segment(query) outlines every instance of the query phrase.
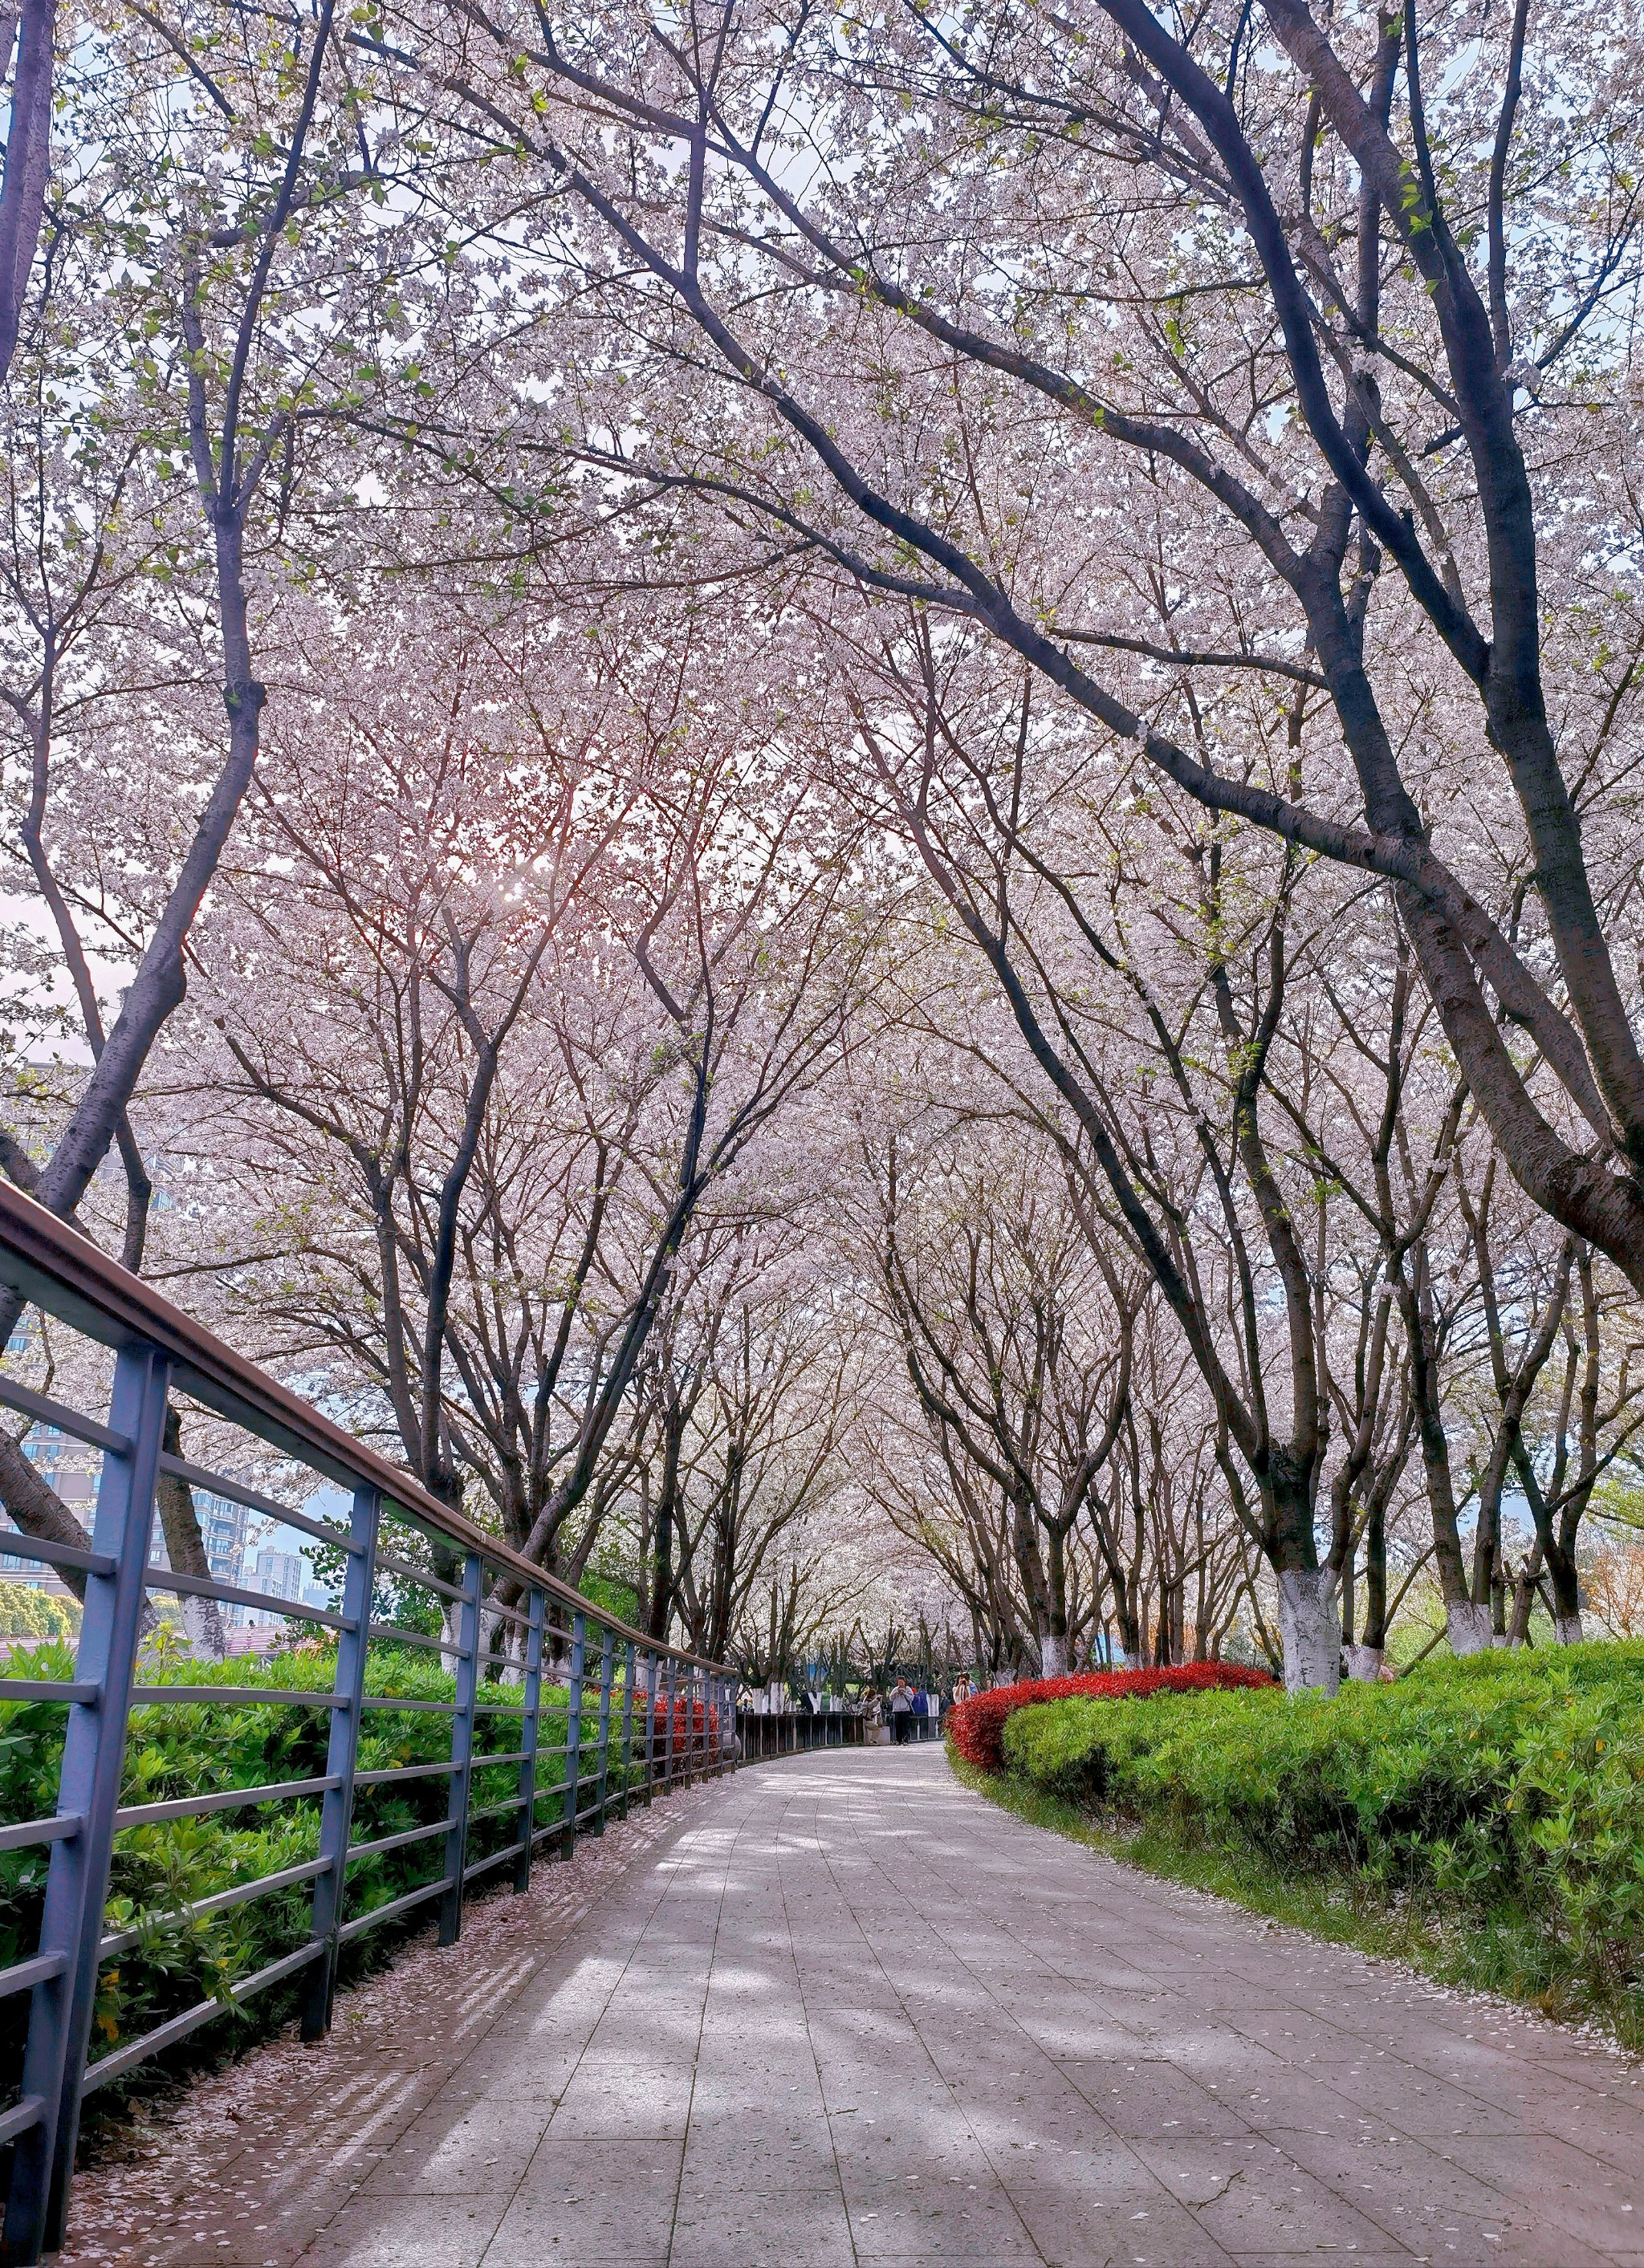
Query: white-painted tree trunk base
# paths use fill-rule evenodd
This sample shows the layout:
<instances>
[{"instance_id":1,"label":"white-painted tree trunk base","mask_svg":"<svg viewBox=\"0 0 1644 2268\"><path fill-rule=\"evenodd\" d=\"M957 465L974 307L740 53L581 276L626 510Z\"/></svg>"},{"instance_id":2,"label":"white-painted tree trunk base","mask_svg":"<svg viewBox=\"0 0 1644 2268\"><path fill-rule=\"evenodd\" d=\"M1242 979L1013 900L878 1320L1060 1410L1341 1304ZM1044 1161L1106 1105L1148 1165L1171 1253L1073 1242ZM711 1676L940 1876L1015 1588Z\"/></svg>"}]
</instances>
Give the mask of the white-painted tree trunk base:
<instances>
[{"instance_id":1,"label":"white-painted tree trunk base","mask_svg":"<svg viewBox=\"0 0 1644 2268\"><path fill-rule=\"evenodd\" d=\"M225 1628L220 1602L194 1594L185 1594L181 1601L182 1626L192 1654L198 1659L220 1661L226 1658L227 1647Z\"/></svg>"},{"instance_id":2,"label":"white-painted tree trunk base","mask_svg":"<svg viewBox=\"0 0 1644 2268\"><path fill-rule=\"evenodd\" d=\"M1492 1613L1488 1603L1476 1604L1463 1602L1447 1608L1447 1634L1453 1653L1458 1656L1468 1656L1489 1650L1494 1643Z\"/></svg>"},{"instance_id":3,"label":"white-painted tree trunk base","mask_svg":"<svg viewBox=\"0 0 1644 2268\"><path fill-rule=\"evenodd\" d=\"M1316 1690L1333 1695L1339 1687L1342 1648L1334 1578L1325 1570L1286 1570L1278 1576L1286 1689L1293 1693Z\"/></svg>"},{"instance_id":4,"label":"white-painted tree trunk base","mask_svg":"<svg viewBox=\"0 0 1644 2268\"><path fill-rule=\"evenodd\" d=\"M1351 1643L1345 1648L1348 1678L1353 1682L1375 1683L1380 1679L1384 1661L1384 1649Z\"/></svg>"},{"instance_id":5,"label":"white-painted tree trunk base","mask_svg":"<svg viewBox=\"0 0 1644 2268\"><path fill-rule=\"evenodd\" d=\"M1045 1678L1061 1677L1069 1674L1071 1668L1068 1644L1065 1637L1046 1634L1041 1641L1041 1675Z\"/></svg>"},{"instance_id":6,"label":"white-painted tree trunk base","mask_svg":"<svg viewBox=\"0 0 1644 2268\"><path fill-rule=\"evenodd\" d=\"M1579 1613L1572 1617L1559 1616L1554 1620L1555 1642L1562 1646L1584 1643L1584 1631L1581 1618Z\"/></svg>"},{"instance_id":7,"label":"white-painted tree trunk base","mask_svg":"<svg viewBox=\"0 0 1644 2268\"><path fill-rule=\"evenodd\" d=\"M498 1682L514 1684L523 1680L522 1650L525 1633L496 1609L486 1606L481 1609L479 1627L479 1646L482 1660L498 1664L494 1673Z\"/></svg>"}]
</instances>

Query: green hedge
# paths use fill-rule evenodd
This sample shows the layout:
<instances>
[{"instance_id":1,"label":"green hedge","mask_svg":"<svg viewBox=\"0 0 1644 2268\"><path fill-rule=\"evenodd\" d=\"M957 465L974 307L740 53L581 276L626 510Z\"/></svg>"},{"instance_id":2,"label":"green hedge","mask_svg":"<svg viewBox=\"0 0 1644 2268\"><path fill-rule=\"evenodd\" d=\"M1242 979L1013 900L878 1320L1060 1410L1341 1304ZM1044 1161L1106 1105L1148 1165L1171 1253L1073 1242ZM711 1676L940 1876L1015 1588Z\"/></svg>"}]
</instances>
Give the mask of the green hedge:
<instances>
[{"instance_id":1,"label":"green hedge","mask_svg":"<svg viewBox=\"0 0 1644 2268\"><path fill-rule=\"evenodd\" d=\"M226 1999L234 1984L306 1940L313 1886L305 1884L206 1918L186 1918L180 1910L205 1896L303 1862L317 1851L319 1799L297 1799L254 1808L125 1830L115 1838L108 1929L141 1932L137 1945L104 1965L95 2019L93 2058L206 1998ZM323 1775L330 1712L296 1704L213 1705L151 1704L133 1712L121 1800L130 1805ZM54 1812L64 1714L60 1704L0 1703L0 1819L20 1820ZM144 1662L141 1682L325 1692L334 1682L335 1653L305 1647L256 1663ZM363 1771L439 1761L450 1756L450 1717L437 1711L373 1709L365 1715L358 1764ZM48 1850L0 1852L0 1964L27 1957L35 1948ZM348 1874L348 1914L378 1908L442 1872L441 1837L354 1862ZM357 1793L352 1841L369 1841L446 1817L448 1780L436 1777ZM366 1691L408 1701L451 1701L454 1681L432 1658L404 1649L372 1648ZM7 1676L68 1679L75 1673L71 1651L62 1643L9 1650ZM520 1749L520 1718L512 1705L478 1718L476 1749L502 1755ZM476 1765L471 1805L477 1811L515 1793L519 1767ZM478 1822L469 1831L469 1862L517 1840L518 1815ZM539 1744L546 1751L564 1746L565 1694L557 1687L544 1691ZM289 2013L290 1994L277 1992L236 2012L240 2025L260 2029ZM380 1956L373 1932L344 1951L353 1968ZM560 1818L558 1787L536 1800L539 1829ZM7 2040L1 2079L13 2079L18 2039ZM517 1701L518 1689L501 1685L482 1697ZM562 1760L544 1755L543 1778L563 1773Z\"/></svg>"},{"instance_id":2,"label":"green hedge","mask_svg":"<svg viewBox=\"0 0 1644 2268\"><path fill-rule=\"evenodd\" d=\"M1003 1742L1007 1769L1051 1795L1112 1816L1164 1852L1217 1852L1267 1877L1343 1883L1449 1937L1450 1970L1560 2007L1602 2007L1631 2038L1644 2035L1644 1643L1488 1655L1428 1667L1392 1685L1346 1686L1337 1698L1253 1691L1167 1698L1142 1710L1115 1702L1069 1700L1023 1710L1009 1721Z\"/></svg>"}]
</instances>

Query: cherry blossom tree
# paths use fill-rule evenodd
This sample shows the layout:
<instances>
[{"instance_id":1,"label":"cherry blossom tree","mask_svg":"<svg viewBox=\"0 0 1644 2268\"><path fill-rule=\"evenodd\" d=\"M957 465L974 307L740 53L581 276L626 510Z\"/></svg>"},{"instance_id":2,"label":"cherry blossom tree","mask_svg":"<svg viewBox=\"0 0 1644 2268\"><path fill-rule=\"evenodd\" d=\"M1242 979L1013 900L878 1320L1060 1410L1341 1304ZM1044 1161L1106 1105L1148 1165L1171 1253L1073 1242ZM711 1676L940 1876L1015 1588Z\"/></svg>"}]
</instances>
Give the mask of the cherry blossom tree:
<instances>
[{"instance_id":1,"label":"cherry blossom tree","mask_svg":"<svg viewBox=\"0 0 1644 2268\"><path fill-rule=\"evenodd\" d=\"M1095 0L1054 20L1002 4L955 27L889 10L841 22L804 11L571 11L549 31L524 10L444 24L395 11L405 51L444 86L455 121L505 147L541 215L535 248L601 334L582 357L574 446L644 496L691 488L831 563L858 592L897 593L1002 644L1053 690L1089 744L1204 807L1390 883L1445 1033L1508 1167L1534 1200L1644 1285L1644 1065L1600 905L1629 885L1615 722L1632 702L1625 308L1636 268L1635 48L1595 48L1571 22L1350 15L1325 29L1299 0L1161 19L1135 0ZM1294 766L1259 755L1242 712L1297 687L1321 694ZM1109 569L1113 533L1132 526L1149 569L1147 621ZM1482 847L1449 788L1456 762L1491 813ZM1548 640L1542 591L1561 575L1571 602ZM1603 497L1597 540L1570 519L1588 495Z\"/></svg>"},{"instance_id":2,"label":"cherry blossom tree","mask_svg":"<svg viewBox=\"0 0 1644 2268\"><path fill-rule=\"evenodd\" d=\"M20 306L42 204L54 11L23 10L11 136L0 192L0 366L12 366L8 420L26 447L10 471L5 699L18 736L19 838L30 880L55 936L90 1064L33 1146L11 1130L0 1147L6 1170L48 1209L75 1219L112 1145L119 1146L127 1187L124 1257L141 1263L151 1189L130 1108L161 1032L185 997L190 937L256 771L267 694L254 652L296 561L289 541L309 484L336 471L306 441L351 382L357 357L349 332L393 266L392 230L367 250L344 220L367 183L383 189L396 172L376 153L329 0L317 0L273 43L246 17L224 38L188 12L173 26L143 11L84 41L56 90L80 171L55 183L43 309L18 361ZM214 725L197 698L166 716L185 757L170 777L144 753L132 781L146 824L110 828L122 752L103 721L125 696L125 733L153 726L165 688L198 696L213 684L227 717ZM0 1495L22 1527L83 1544L78 1525L7 1436L0 1436ZM204 1564L181 1505L175 1539L198 1573ZM112 1005L92 972L110 960L124 979ZM0 1336L10 1336L22 1303L0 1300Z\"/></svg>"},{"instance_id":3,"label":"cherry blossom tree","mask_svg":"<svg viewBox=\"0 0 1644 2268\"><path fill-rule=\"evenodd\" d=\"M641 1457L647 1342L670 1305L699 1211L733 1181L741 1159L828 1071L847 1032L873 1012L874 924L859 892L844 911L854 821L785 781L780 750L715 708L716 670L651 644L642 698L627 683L636 659L495 615L444 622L444 659L419 675L397 624L374 646L350 631L351 698L338 711L333 658L309 701L297 700L199 937L189 1033L170 1088L175 1152L186 1138L196 1173L167 1264L209 1276L282 1366L323 1361L326 1388L388 1439L425 1485L456 1504L474 1483L513 1547L575 1580ZM311 657L335 652L336 629L320 620Z\"/></svg>"}]
</instances>

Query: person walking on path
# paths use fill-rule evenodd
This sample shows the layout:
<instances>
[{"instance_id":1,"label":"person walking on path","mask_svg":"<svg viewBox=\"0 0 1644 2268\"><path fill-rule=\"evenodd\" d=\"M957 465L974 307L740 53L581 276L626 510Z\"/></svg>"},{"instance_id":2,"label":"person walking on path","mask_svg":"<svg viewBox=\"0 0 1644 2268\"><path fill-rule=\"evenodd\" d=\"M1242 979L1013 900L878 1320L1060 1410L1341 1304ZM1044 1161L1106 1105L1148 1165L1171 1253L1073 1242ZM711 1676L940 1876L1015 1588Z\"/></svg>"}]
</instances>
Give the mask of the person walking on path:
<instances>
[{"instance_id":1,"label":"person walking on path","mask_svg":"<svg viewBox=\"0 0 1644 2268\"><path fill-rule=\"evenodd\" d=\"M905 1679L899 1677L891 1695L889 1705L894 1742L898 1745L907 1744L912 1732L913 1697Z\"/></svg>"}]
</instances>

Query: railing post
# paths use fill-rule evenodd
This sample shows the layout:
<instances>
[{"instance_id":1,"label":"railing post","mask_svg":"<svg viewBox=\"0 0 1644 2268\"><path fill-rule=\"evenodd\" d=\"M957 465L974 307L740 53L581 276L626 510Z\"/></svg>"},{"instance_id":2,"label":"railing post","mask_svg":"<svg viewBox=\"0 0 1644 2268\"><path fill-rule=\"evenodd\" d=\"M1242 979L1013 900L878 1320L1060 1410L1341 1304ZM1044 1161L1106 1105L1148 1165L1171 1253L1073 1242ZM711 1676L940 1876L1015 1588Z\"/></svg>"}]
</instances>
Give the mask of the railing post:
<instances>
[{"instance_id":1,"label":"railing post","mask_svg":"<svg viewBox=\"0 0 1644 2268\"><path fill-rule=\"evenodd\" d=\"M658 1658L652 1651L645 1658L645 1780L644 1803L648 1808L653 1800L655 1789L656 1721L660 1679L660 1666Z\"/></svg>"},{"instance_id":2,"label":"railing post","mask_svg":"<svg viewBox=\"0 0 1644 2268\"><path fill-rule=\"evenodd\" d=\"M676 1659L671 1654L667 1657L665 1675L666 1690L666 1738L664 1778L664 1794L671 1795L674 1788L677 1734L678 1669Z\"/></svg>"},{"instance_id":3,"label":"railing post","mask_svg":"<svg viewBox=\"0 0 1644 2268\"><path fill-rule=\"evenodd\" d=\"M525 1751L519 1778L522 1847L514 1865L513 1889L518 1895L529 1889L534 1842L537 1756L540 1741L541 1692L546 1596L541 1587L532 1586L528 1595L527 1638L520 1747Z\"/></svg>"},{"instance_id":4,"label":"railing post","mask_svg":"<svg viewBox=\"0 0 1644 2268\"><path fill-rule=\"evenodd\" d=\"M623 1775L619 1816L625 1819L629 1813L633 1743L632 1734L634 1686L637 1667L636 1646L630 1642L625 1646L624 1675L621 1741Z\"/></svg>"},{"instance_id":5,"label":"railing post","mask_svg":"<svg viewBox=\"0 0 1644 2268\"><path fill-rule=\"evenodd\" d=\"M565 1774L560 1843L562 1858L568 1861L574 1854L581 1774L580 1764L581 1715L586 1663L586 1615L579 1608L573 1613L565 1748Z\"/></svg>"},{"instance_id":6,"label":"railing post","mask_svg":"<svg viewBox=\"0 0 1644 2268\"><path fill-rule=\"evenodd\" d=\"M608 1801L609 1747L615 1643L614 1633L608 1626L603 1628L601 1643L597 1772L597 1816L591 1830L596 1834L603 1834Z\"/></svg>"},{"instance_id":7,"label":"railing post","mask_svg":"<svg viewBox=\"0 0 1644 2268\"><path fill-rule=\"evenodd\" d=\"M116 1362L109 1424L129 1445L123 1452L106 1451L94 1516L93 1550L115 1560L112 1572L87 1575L76 1678L100 1688L96 1700L69 1706L59 1779L57 1813L78 1817L77 1832L51 1844L38 1951L63 1961L61 1971L33 1988L21 2081L22 2097L40 2096L43 2116L14 2146L5 2228L7 2258L19 2268L63 2242L79 2116L134 1673L145 1597L144 1583L170 1367L159 1349L139 1342L122 1348Z\"/></svg>"},{"instance_id":8,"label":"railing post","mask_svg":"<svg viewBox=\"0 0 1644 2268\"><path fill-rule=\"evenodd\" d=\"M345 1899L347 1852L351 1833L355 1778L362 1725L370 1615L380 1514L380 1495L373 1487L361 1487L353 1493L342 1601L344 1626L339 1633L334 1690L339 1702L332 1708L326 1771L336 1782L322 1800L317 1857L328 1862L327 1870L315 1879L310 1930L326 1948L309 1973L301 2020L301 2036L306 2042L318 2041L330 2029L335 1995L340 1928Z\"/></svg>"},{"instance_id":9,"label":"railing post","mask_svg":"<svg viewBox=\"0 0 1644 2268\"><path fill-rule=\"evenodd\" d=\"M454 1714L452 1719L452 1760L456 1768L450 1776L449 1815L452 1823L445 1845L446 1887L439 1906L439 1943L446 1947L457 1941L461 1931L467 1839L472 1777L483 1565L480 1552L470 1550L466 1557L463 1599L459 1612L459 1638Z\"/></svg>"}]
</instances>

